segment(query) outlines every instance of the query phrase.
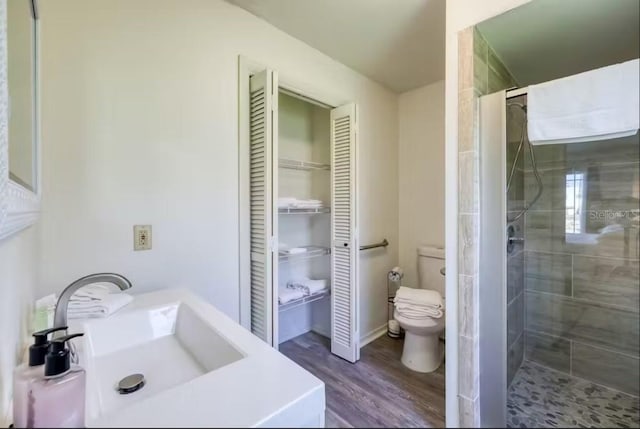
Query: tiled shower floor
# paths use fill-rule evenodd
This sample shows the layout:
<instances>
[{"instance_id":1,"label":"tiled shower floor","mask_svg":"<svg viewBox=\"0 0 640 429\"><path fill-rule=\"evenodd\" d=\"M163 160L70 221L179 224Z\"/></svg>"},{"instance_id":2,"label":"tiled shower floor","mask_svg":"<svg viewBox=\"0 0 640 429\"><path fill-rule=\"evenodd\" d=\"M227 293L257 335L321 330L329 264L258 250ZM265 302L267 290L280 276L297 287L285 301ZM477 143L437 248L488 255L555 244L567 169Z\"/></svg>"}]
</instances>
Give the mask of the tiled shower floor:
<instances>
[{"instance_id":1,"label":"tiled shower floor","mask_svg":"<svg viewBox=\"0 0 640 429\"><path fill-rule=\"evenodd\" d=\"M507 425L514 428L583 427L612 428L610 427L635 428L640 427L640 399L635 397L542 367L526 360L516 374L508 392L507 411Z\"/></svg>"}]
</instances>

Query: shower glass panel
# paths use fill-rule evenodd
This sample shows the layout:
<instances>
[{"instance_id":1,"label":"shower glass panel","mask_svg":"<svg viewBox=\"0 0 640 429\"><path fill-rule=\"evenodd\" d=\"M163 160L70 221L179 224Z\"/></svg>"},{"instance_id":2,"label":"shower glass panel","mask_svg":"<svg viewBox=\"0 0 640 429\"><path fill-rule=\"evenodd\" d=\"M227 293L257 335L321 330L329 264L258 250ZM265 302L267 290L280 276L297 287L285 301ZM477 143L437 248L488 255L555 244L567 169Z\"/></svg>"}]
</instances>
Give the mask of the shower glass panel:
<instances>
[{"instance_id":1,"label":"shower glass panel","mask_svg":"<svg viewBox=\"0 0 640 429\"><path fill-rule=\"evenodd\" d=\"M525 178L524 169L525 153L528 149L526 138L526 117L524 108L526 101L526 95L507 100L507 148L506 152L508 189L507 198L507 220L512 238L517 238L508 246L507 254L507 385L511 384L516 372L522 363L524 355L524 328L525 316L524 279L524 253L525 214L517 218L525 207Z\"/></svg>"},{"instance_id":2,"label":"shower glass panel","mask_svg":"<svg viewBox=\"0 0 640 429\"><path fill-rule=\"evenodd\" d=\"M507 257L507 379L508 385L507 424L514 427L639 427L639 357L640 157L640 140L638 135L620 139L558 145L540 145L533 148L543 190L539 199L532 204L539 189L526 139L525 111L513 104L526 105L526 95L507 99L507 175L515 161L515 171L507 197L508 222L525 207L530 207L522 217L512 223L515 240ZM516 160L516 155L523 129L525 133L525 145Z\"/></svg>"}]
</instances>

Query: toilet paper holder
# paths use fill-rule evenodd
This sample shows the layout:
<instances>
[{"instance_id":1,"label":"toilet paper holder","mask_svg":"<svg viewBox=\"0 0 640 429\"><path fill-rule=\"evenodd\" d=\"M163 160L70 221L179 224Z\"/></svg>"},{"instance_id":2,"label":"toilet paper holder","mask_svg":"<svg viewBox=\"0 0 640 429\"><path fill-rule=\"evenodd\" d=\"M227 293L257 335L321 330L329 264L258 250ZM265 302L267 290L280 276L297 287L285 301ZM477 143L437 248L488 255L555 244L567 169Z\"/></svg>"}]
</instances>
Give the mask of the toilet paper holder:
<instances>
[{"instance_id":1,"label":"toilet paper holder","mask_svg":"<svg viewBox=\"0 0 640 429\"><path fill-rule=\"evenodd\" d=\"M399 267L395 267L387 273L387 308L388 312L387 335L393 339L403 338L404 334L402 329L393 317L394 298L398 288L400 286L400 282L403 277L403 270ZM392 288L394 289L392 293Z\"/></svg>"}]
</instances>

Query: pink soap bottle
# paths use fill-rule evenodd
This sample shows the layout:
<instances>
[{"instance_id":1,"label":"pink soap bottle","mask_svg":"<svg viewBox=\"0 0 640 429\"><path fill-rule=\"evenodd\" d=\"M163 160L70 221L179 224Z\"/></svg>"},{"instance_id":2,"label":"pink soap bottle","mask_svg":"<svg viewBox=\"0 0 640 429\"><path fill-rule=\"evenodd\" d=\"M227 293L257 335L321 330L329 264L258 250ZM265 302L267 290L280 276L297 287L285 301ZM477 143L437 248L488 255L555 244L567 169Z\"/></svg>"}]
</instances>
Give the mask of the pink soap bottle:
<instances>
[{"instance_id":1,"label":"pink soap bottle","mask_svg":"<svg viewBox=\"0 0 640 429\"><path fill-rule=\"evenodd\" d=\"M81 428L85 426L85 393L86 377L84 369L76 365L70 365L70 357L69 350L66 346L66 341L84 334L73 334L51 340L45 360L44 371L44 377L33 382L29 397L28 412L33 428Z\"/></svg>"},{"instance_id":2,"label":"pink soap bottle","mask_svg":"<svg viewBox=\"0 0 640 429\"><path fill-rule=\"evenodd\" d=\"M33 333L34 343L29 348L29 358L28 362L19 366L14 370L13 381L13 409L14 427L19 428L24 428L31 427L31 423L28 419L28 398L32 383L36 380L44 378L44 369L45 357L47 353L49 344L48 335L54 332L68 329L64 326L40 331Z\"/></svg>"}]
</instances>

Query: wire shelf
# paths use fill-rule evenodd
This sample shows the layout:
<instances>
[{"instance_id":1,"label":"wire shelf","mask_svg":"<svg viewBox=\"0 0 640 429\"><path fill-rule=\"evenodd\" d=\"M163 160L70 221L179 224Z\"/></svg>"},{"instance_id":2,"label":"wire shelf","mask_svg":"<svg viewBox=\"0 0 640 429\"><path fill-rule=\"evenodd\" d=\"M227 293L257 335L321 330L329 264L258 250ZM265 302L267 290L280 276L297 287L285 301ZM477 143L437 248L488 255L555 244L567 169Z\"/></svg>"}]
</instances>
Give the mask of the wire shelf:
<instances>
[{"instance_id":1,"label":"wire shelf","mask_svg":"<svg viewBox=\"0 0 640 429\"><path fill-rule=\"evenodd\" d=\"M279 252L279 262L297 261L304 260L327 255L331 254L331 249L327 247L317 246L299 246L304 248L307 250L305 252L297 253L292 254L284 252Z\"/></svg>"},{"instance_id":2,"label":"wire shelf","mask_svg":"<svg viewBox=\"0 0 640 429\"><path fill-rule=\"evenodd\" d=\"M296 160L284 158L279 158L279 167L282 168L311 171L312 170L330 170L330 165L326 164L308 161Z\"/></svg>"},{"instance_id":3,"label":"wire shelf","mask_svg":"<svg viewBox=\"0 0 640 429\"><path fill-rule=\"evenodd\" d=\"M330 295L330 289L327 288L326 290L302 297L288 302L283 304L279 304L279 311L284 311L319 300L325 297Z\"/></svg>"},{"instance_id":4,"label":"wire shelf","mask_svg":"<svg viewBox=\"0 0 640 429\"><path fill-rule=\"evenodd\" d=\"M288 208L279 208L278 211L279 214L309 214L330 213L330 207L312 208L299 208L292 207Z\"/></svg>"}]
</instances>

